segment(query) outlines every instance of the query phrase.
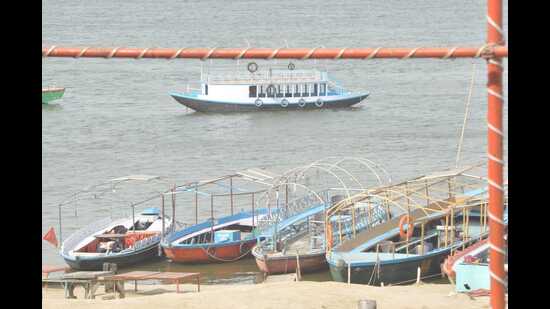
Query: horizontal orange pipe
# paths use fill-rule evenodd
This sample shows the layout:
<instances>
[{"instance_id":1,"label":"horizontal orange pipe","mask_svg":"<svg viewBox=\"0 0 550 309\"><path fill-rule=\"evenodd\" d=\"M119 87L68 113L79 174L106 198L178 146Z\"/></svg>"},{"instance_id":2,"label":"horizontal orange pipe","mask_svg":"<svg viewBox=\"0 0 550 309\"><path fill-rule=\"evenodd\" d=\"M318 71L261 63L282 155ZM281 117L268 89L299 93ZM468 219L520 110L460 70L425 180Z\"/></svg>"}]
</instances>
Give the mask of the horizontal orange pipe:
<instances>
[{"instance_id":1,"label":"horizontal orange pipe","mask_svg":"<svg viewBox=\"0 0 550 309\"><path fill-rule=\"evenodd\" d=\"M60 47L47 47L42 49L42 57L72 57L77 58L81 57L100 58L159 58L172 59L176 58L212 59L338 59L394 58L400 59L407 58L461 58L484 57L495 57L500 58L508 56L508 49L504 46L484 46L477 48L349 48L319 48L315 49L301 48L283 48L279 49L259 48L240 49L236 48L217 48L213 49L203 48L187 48L177 49L155 48L148 49L134 48L82 48Z\"/></svg>"}]
</instances>

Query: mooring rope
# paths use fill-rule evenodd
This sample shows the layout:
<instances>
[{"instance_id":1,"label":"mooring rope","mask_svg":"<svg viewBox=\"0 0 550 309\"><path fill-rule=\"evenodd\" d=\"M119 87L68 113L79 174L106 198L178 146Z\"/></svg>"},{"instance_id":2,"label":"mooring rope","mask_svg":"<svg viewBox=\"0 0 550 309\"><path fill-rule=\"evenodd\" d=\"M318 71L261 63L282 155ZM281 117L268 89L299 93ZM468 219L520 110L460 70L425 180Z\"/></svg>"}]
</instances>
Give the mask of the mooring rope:
<instances>
[{"instance_id":1,"label":"mooring rope","mask_svg":"<svg viewBox=\"0 0 550 309\"><path fill-rule=\"evenodd\" d=\"M472 74L471 78L470 87L467 100L465 109L465 113L460 136L458 145L457 150L456 163L455 167L458 168L459 164L461 151L463 142L465 129L468 117L470 104L473 90L475 76L475 72L476 64L472 62Z\"/></svg>"},{"instance_id":2,"label":"mooring rope","mask_svg":"<svg viewBox=\"0 0 550 309\"><path fill-rule=\"evenodd\" d=\"M252 250L254 246L251 246L248 251L241 255L233 259L228 259L228 260L220 258L214 255L210 254L209 249L215 247L210 246L208 247L206 247L206 249L203 247L200 248L204 251L205 251L208 256L216 260L223 262L231 262L236 261L240 259L249 254ZM244 244L241 244L241 248L242 246Z\"/></svg>"}]
</instances>

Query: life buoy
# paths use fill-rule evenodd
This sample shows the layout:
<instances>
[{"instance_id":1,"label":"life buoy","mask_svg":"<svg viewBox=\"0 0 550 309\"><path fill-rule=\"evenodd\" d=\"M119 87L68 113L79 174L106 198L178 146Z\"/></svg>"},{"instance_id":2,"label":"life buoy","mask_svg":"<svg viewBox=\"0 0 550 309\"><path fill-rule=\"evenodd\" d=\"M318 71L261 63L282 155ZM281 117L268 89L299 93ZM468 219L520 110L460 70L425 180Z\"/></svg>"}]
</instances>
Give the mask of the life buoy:
<instances>
[{"instance_id":1,"label":"life buoy","mask_svg":"<svg viewBox=\"0 0 550 309\"><path fill-rule=\"evenodd\" d=\"M254 106L261 107L263 105L263 101L260 99L256 99L254 104L256 105Z\"/></svg>"},{"instance_id":2,"label":"life buoy","mask_svg":"<svg viewBox=\"0 0 550 309\"><path fill-rule=\"evenodd\" d=\"M288 68L290 70L294 70L295 69L295 65L293 63L289 63Z\"/></svg>"},{"instance_id":3,"label":"life buoy","mask_svg":"<svg viewBox=\"0 0 550 309\"><path fill-rule=\"evenodd\" d=\"M270 84L266 89L266 93L268 97L273 97L275 96L275 92L276 90L274 85Z\"/></svg>"},{"instance_id":4,"label":"life buoy","mask_svg":"<svg viewBox=\"0 0 550 309\"><path fill-rule=\"evenodd\" d=\"M298 101L298 106L303 107L306 105L306 102L303 98Z\"/></svg>"},{"instance_id":5,"label":"life buoy","mask_svg":"<svg viewBox=\"0 0 550 309\"><path fill-rule=\"evenodd\" d=\"M254 62L252 62L248 64L247 68L250 73L253 73L257 71L258 69L258 65Z\"/></svg>"},{"instance_id":6,"label":"life buoy","mask_svg":"<svg viewBox=\"0 0 550 309\"><path fill-rule=\"evenodd\" d=\"M280 105L283 107L287 107L289 105L289 101L287 99L283 99L282 101L281 99Z\"/></svg>"},{"instance_id":7,"label":"life buoy","mask_svg":"<svg viewBox=\"0 0 550 309\"><path fill-rule=\"evenodd\" d=\"M318 107L322 107L324 104L323 100L319 98L315 103L316 106Z\"/></svg>"},{"instance_id":8,"label":"life buoy","mask_svg":"<svg viewBox=\"0 0 550 309\"><path fill-rule=\"evenodd\" d=\"M414 230L414 226L411 223L411 218L409 215L405 215L400 219L399 224L399 229L400 237L403 239L411 238L412 235ZM407 230L405 233L404 229L404 225L406 220L407 222Z\"/></svg>"}]
</instances>

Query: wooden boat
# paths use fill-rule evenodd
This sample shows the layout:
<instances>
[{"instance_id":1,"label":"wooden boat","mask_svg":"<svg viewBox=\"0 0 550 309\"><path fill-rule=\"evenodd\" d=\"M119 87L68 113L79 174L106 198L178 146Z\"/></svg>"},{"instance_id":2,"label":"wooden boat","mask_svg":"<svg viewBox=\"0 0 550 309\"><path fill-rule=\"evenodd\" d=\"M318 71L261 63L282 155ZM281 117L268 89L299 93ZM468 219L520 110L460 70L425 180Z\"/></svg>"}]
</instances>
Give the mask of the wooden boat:
<instances>
[{"instance_id":1,"label":"wooden boat","mask_svg":"<svg viewBox=\"0 0 550 309\"><path fill-rule=\"evenodd\" d=\"M382 199L395 208L393 218L369 230L357 234L354 238L343 241L329 250L326 257L329 264L331 275L334 281L379 285L411 283L417 280L440 276L441 272L441 264L451 252L467 246L488 235L486 197L486 179L475 174L473 169L479 166L425 176L390 187L375 194L370 193L356 196L354 200L369 199L372 204ZM482 215L469 215L476 212ZM330 219L331 211L327 215Z\"/></svg>"},{"instance_id":2,"label":"wooden boat","mask_svg":"<svg viewBox=\"0 0 550 309\"><path fill-rule=\"evenodd\" d=\"M60 255L71 268L81 270L101 270L104 263L115 263L120 267L125 267L160 257L159 245L163 235L171 231L175 223L174 219L164 216L164 190L158 189L152 196L148 195L140 200L140 192L155 185L166 188L166 183L160 176L134 175L114 179L91 187L76 193L66 201L59 204L59 227L61 242ZM63 241L62 236L62 210L65 206L74 205L76 214L76 204L92 203L96 204L110 205L111 215L76 231ZM163 201L160 209L156 207L148 207L136 214L136 207L146 206L158 199ZM130 210L131 214L113 219L112 209L121 211ZM126 187L122 186L127 183L140 184L147 186L136 190L135 186ZM115 203L121 201L125 207L112 207ZM147 190L144 194L151 194ZM132 201L131 198L138 198ZM129 196L124 196L125 192Z\"/></svg>"},{"instance_id":3,"label":"wooden boat","mask_svg":"<svg viewBox=\"0 0 550 309\"><path fill-rule=\"evenodd\" d=\"M55 87L49 87L47 88L42 88L42 102L43 104L47 104L62 97L65 91L65 88Z\"/></svg>"},{"instance_id":4,"label":"wooden boat","mask_svg":"<svg viewBox=\"0 0 550 309\"><path fill-rule=\"evenodd\" d=\"M175 92L170 94L176 101L187 107L199 112L233 112L283 110L321 109L332 108L341 108L355 105L367 98L370 93L364 92L349 92L336 82L330 79L327 72L315 70L294 70L293 64L287 69L279 69L257 70L256 63L249 63L249 72L213 73L201 73L200 88L192 89L188 86L186 92Z\"/></svg>"},{"instance_id":5,"label":"wooden boat","mask_svg":"<svg viewBox=\"0 0 550 309\"><path fill-rule=\"evenodd\" d=\"M265 170L252 168L232 174L204 181L194 182L178 187L174 193L179 195L181 199L185 199L187 195L191 195L189 202L195 204L195 223L167 235L161 243L162 250L170 261L180 263L207 263L235 261L249 256L252 248L256 243L257 239L253 232L257 224L267 213L266 209L255 206L257 198L265 189L276 175ZM199 208L199 201L201 196L206 197L210 205L210 217L200 223L198 218ZM234 213L236 199L240 200L240 206L251 210ZM216 219L215 212L228 213L230 214ZM213 203L216 198L216 210Z\"/></svg>"},{"instance_id":6,"label":"wooden boat","mask_svg":"<svg viewBox=\"0 0 550 309\"><path fill-rule=\"evenodd\" d=\"M134 218L130 217L114 221L104 220L75 233L64 242L61 251L61 255L69 266L74 269L85 270L101 270L103 263L115 263L121 268L158 257L158 247L161 237L163 219L158 208L148 208ZM165 216L164 221L166 229L171 229L171 220Z\"/></svg>"},{"instance_id":7,"label":"wooden boat","mask_svg":"<svg viewBox=\"0 0 550 309\"><path fill-rule=\"evenodd\" d=\"M250 255L250 251L255 244L257 239L253 233L255 223L268 213L266 209L257 209L254 213L250 212L243 212L220 218L214 221L210 220L185 228L170 235L160 244L167 258L173 262L184 263L209 263L230 262L238 260Z\"/></svg>"},{"instance_id":8,"label":"wooden boat","mask_svg":"<svg viewBox=\"0 0 550 309\"><path fill-rule=\"evenodd\" d=\"M464 263L487 264L488 259L488 255L490 246L489 245L488 238L485 238L467 247L463 250L458 250L454 252L454 254L447 257L442 265L442 269L445 274L449 277L453 283L456 278L456 270L458 265Z\"/></svg>"},{"instance_id":9,"label":"wooden boat","mask_svg":"<svg viewBox=\"0 0 550 309\"><path fill-rule=\"evenodd\" d=\"M343 199L341 192L331 195L331 190L327 189L317 192L308 187L309 195L286 202L289 198L285 197L284 210L280 206L281 202L275 201L273 203L278 211L274 212L272 221L270 222L258 232L264 239L255 246L252 251L259 269L266 274L270 275L296 272L298 268L300 274L313 272L325 269L328 267L325 257L326 248L325 241L325 212L329 205L333 205ZM354 209L354 220L349 212L338 217L345 223L341 226L343 231L343 237L347 237L353 233L370 228L386 219L385 209L371 205L363 205ZM306 170L313 169L317 164L321 167L331 167L336 171L335 165L328 164L326 163L317 163L293 170L291 173L286 173L286 179L297 179ZM287 182L274 184L272 190L286 192ZM356 178L353 174L338 167L351 179ZM286 217L280 215L285 209ZM343 162L340 157L334 162ZM351 226L354 222L355 231ZM287 211L288 207L294 211ZM278 194L274 197L278 200Z\"/></svg>"}]
</instances>

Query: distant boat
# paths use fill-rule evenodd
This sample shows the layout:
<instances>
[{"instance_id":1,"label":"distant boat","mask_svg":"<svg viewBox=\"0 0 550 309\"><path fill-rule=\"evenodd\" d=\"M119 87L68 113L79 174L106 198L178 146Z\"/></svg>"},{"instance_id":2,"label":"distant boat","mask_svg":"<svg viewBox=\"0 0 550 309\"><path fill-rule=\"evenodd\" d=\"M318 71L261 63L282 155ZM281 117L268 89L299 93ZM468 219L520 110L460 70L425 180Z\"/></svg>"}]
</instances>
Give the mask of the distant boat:
<instances>
[{"instance_id":1,"label":"distant boat","mask_svg":"<svg viewBox=\"0 0 550 309\"><path fill-rule=\"evenodd\" d=\"M290 64L288 69L269 69L261 72L257 71L257 64L249 63L247 72L236 72L216 74L201 73L200 88L193 89L188 86L186 92L174 92L170 94L176 101L187 107L199 112L237 112L252 111L285 110L319 109L348 107L357 104L369 96L369 92L350 92L334 81L329 78L328 73L317 70L294 70L293 64Z\"/></svg>"},{"instance_id":2,"label":"distant boat","mask_svg":"<svg viewBox=\"0 0 550 309\"><path fill-rule=\"evenodd\" d=\"M185 263L209 263L230 262L238 260L250 255L250 251L255 244L257 240L253 232L254 227L259 220L267 214L267 209L263 208L253 212L243 212L220 218L214 221L210 220L185 228L170 235L160 244L167 258L174 262Z\"/></svg>"},{"instance_id":3,"label":"distant boat","mask_svg":"<svg viewBox=\"0 0 550 309\"><path fill-rule=\"evenodd\" d=\"M50 87L46 88L42 88L42 102L43 104L47 104L51 102L52 101L59 99L64 95L65 89L66 88L54 87Z\"/></svg>"}]
</instances>

